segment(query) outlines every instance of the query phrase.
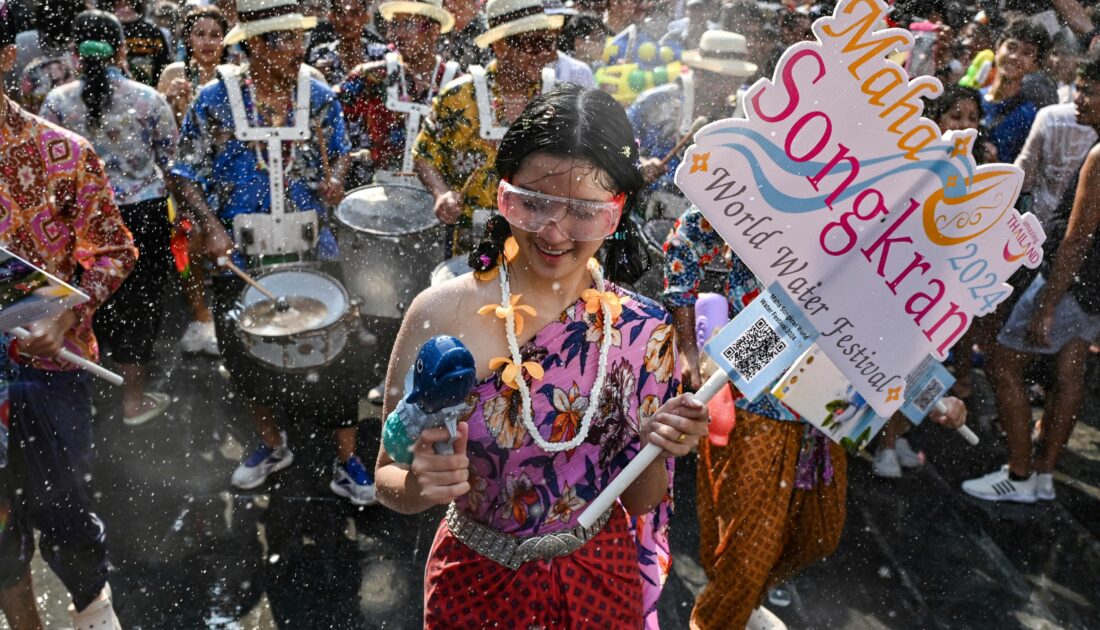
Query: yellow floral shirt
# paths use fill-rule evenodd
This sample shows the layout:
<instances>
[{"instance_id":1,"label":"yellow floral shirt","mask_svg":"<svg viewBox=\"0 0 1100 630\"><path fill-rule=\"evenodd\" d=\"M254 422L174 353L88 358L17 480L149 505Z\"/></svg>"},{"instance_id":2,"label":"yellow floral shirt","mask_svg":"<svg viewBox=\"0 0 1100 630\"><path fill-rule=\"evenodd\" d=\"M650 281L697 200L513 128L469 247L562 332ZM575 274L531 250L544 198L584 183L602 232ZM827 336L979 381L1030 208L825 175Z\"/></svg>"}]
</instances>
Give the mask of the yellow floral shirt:
<instances>
[{"instance_id":1,"label":"yellow floral shirt","mask_svg":"<svg viewBox=\"0 0 1100 630\"><path fill-rule=\"evenodd\" d=\"M460 225L469 225L474 208L495 209L497 188L499 181L494 166L498 143L481 138L479 115L473 76L466 75L449 84L433 101L432 112L421 128L414 150L415 157L431 164L438 170L450 188L459 193L464 211ZM495 104L500 102L499 89L495 80L498 65L494 59L486 68L487 81ZM532 85L530 99L537 95L542 85ZM498 124L507 124L506 120L498 120Z\"/></svg>"}]
</instances>

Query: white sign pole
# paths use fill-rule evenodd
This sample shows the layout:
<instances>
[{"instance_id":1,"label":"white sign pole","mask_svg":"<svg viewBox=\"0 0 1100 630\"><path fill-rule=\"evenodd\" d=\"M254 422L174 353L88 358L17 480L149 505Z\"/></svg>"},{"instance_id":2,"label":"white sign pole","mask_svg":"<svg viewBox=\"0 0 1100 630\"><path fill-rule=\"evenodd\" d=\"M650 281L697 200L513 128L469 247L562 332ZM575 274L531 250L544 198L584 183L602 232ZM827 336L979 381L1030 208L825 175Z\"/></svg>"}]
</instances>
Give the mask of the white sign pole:
<instances>
[{"instance_id":1,"label":"white sign pole","mask_svg":"<svg viewBox=\"0 0 1100 630\"><path fill-rule=\"evenodd\" d=\"M633 459L586 508L577 521L581 527L590 528L601 516L661 453L661 448L651 443L643 448ZM706 405L729 381L729 376L723 371L719 370L709 378L695 394L696 400Z\"/></svg>"}]
</instances>

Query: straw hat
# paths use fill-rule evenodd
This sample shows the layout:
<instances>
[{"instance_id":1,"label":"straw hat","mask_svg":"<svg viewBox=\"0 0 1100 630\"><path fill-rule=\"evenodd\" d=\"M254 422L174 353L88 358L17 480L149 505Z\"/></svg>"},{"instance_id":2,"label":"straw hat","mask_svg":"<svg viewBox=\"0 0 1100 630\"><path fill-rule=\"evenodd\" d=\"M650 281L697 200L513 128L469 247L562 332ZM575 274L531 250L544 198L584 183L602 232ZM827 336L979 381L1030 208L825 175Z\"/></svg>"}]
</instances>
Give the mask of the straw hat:
<instances>
[{"instance_id":1,"label":"straw hat","mask_svg":"<svg viewBox=\"0 0 1100 630\"><path fill-rule=\"evenodd\" d=\"M290 30L306 30L314 28L317 23L317 18L303 15L296 0L237 0L236 5L239 22L225 36L223 44L228 46L268 32Z\"/></svg>"},{"instance_id":2,"label":"straw hat","mask_svg":"<svg viewBox=\"0 0 1100 630\"><path fill-rule=\"evenodd\" d=\"M426 16L440 23L441 27L441 33L447 33L451 31L455 22L453 15L442 7L442 0L403 0L383 2L378 8L383 18L391 22L396 14L409 14Z\"/></svg>"},{"instance_id":3,"label":"straw hat","mask_svg":"<svg viewBox=\"0 0 1100 630\"><path fill-rule=\"evenodd\" d=\"M531 31L560 29L564 23L564 15L558 14L548 15L543 0L488 0L485 10L489 30L475 38L475 43L481 48L486 48L492 43L511 36Z\"/></svg>"},{"instance_id":4,"label":"straw hat","mask_svg":"<svg viewBox=\"0 0 1100 630\"><path fill-rule=\"evenodd\" d=\"M746 77L756 73L758 66L745 60L747 56L747 41L741 34L718 30L708 30L703 33L698 49L686 51L681 55L681 61L690 67L719 74Z\"/></svg>"}]
</instances>

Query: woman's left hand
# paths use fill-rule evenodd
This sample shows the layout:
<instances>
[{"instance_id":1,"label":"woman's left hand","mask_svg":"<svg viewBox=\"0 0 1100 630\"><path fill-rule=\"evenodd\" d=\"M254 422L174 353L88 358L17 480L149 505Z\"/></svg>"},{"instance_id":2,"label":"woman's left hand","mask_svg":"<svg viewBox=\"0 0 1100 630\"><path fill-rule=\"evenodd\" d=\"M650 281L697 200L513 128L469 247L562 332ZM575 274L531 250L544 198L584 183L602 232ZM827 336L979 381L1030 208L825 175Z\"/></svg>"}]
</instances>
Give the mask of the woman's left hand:
<instances>
[{"instance_id":1,"label":"woman's left hand","mask_svg":"<svg viewBox=\"0 0 1100 630\"><path fill-rule=\"evenodd\" d=\"M682 394L664 403L651 417L642 421L639 432L643 444L653 443L663 449L664 458L683 456L690 452L708 432L709 413L706 405L701 402L692 394Z\"/></svg>"}]
</instances>

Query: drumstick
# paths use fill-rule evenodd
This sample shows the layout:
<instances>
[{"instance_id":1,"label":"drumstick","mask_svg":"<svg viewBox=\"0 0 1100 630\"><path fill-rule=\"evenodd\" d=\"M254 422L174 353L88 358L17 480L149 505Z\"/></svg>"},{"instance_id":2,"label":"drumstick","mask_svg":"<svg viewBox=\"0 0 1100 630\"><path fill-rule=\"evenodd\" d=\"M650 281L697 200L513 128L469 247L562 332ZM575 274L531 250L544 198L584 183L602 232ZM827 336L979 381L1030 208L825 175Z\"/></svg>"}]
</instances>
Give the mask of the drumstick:
<instances>
[{"instance_id":1,"label":"drumstick","mask_svg":"<svg viewBox=\"0 0 1100 630\"><path fill-rule=\"evenodd\" d=\"M578 525L589 529L599 518L661 453L662 448L649 442L585 509L578 519ZM728 374L723 370L717 370L694 395L695 400L705 405L725 386L729 379Z\"/></svg>"},{"instance_id":2,"label":"drumstick","mask_svg":"<svg viewBox=\"0 0 1100 630\"><path fill-rule=\"evenodd\" d=\"M672 148L670 152L664 156L658 164L661 168L665 167L670 160L677 155L680 151L708 121L705 117L698 117L694 121L690 130L680 138L676 145Z\"/></svg>"},{"instance_id":3,"label":"drumstick","mask_svg":"<svg viewBox=\"0 0 1100 630\"><path fill-rule=\"evenodd\" d=\"M216 261L220 266L224 266L228 268L243 280L256 289L267 298L277 303L286 299L277 297L261 284L255 280L249 275L234 264L229 257L221 257Z\"/></svg>"},{"instance_id":4,"label":"drumstick","mask_svg":"<svg viewBox=\"0 0 1100 630\"><path fill-rule=\"evenodd\" d=\"M62 348L56 356L59 358L76 365L82 369L94 375L115 385L122 385L124 381L123 377L91 361L64 348ZM8 331L20 340L25 340L31 338L31 333L23 327L16 327Z\"/></svg>"}]
</instances>

